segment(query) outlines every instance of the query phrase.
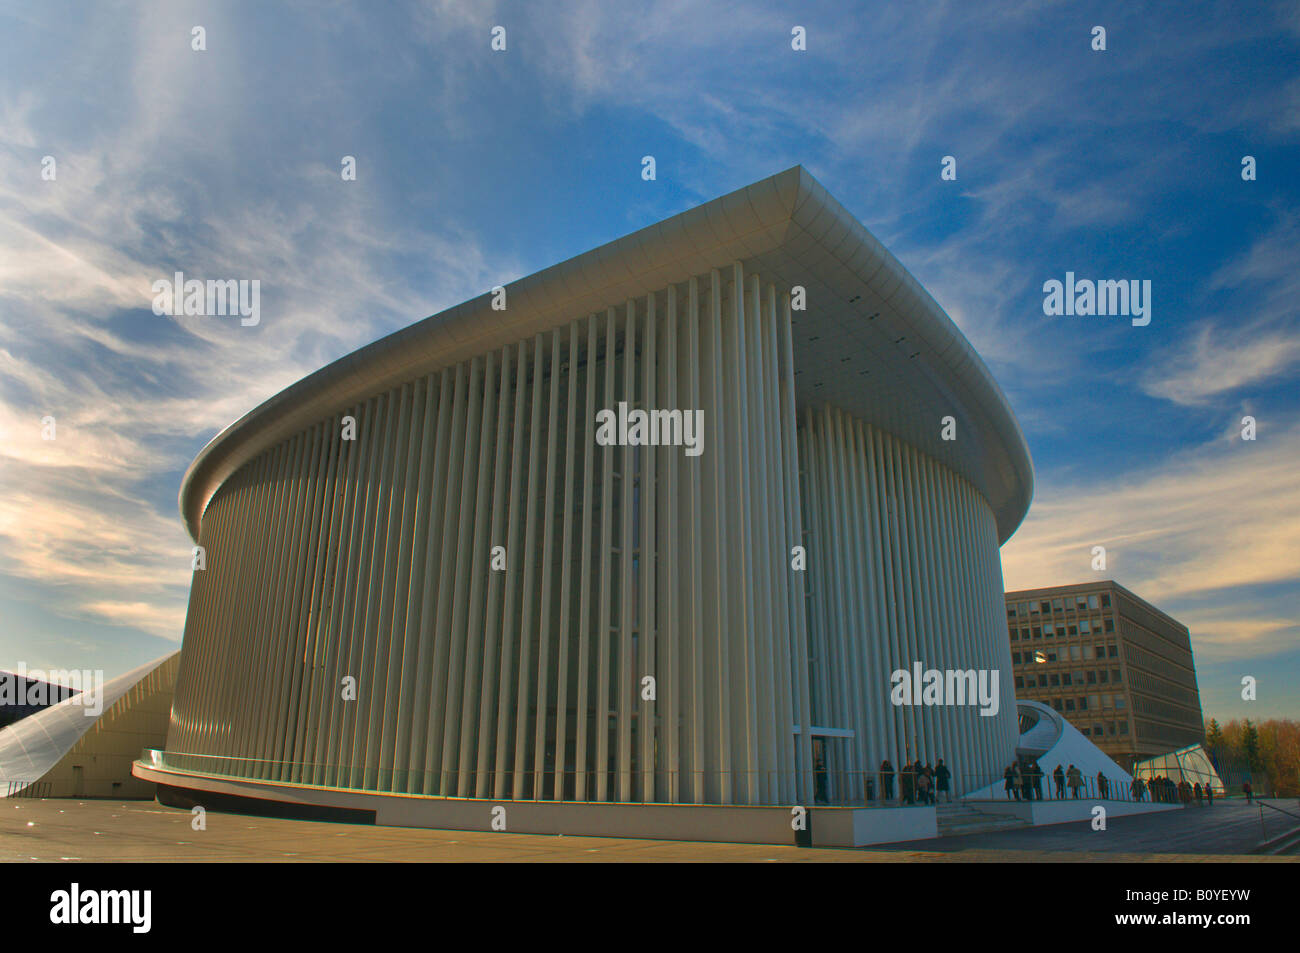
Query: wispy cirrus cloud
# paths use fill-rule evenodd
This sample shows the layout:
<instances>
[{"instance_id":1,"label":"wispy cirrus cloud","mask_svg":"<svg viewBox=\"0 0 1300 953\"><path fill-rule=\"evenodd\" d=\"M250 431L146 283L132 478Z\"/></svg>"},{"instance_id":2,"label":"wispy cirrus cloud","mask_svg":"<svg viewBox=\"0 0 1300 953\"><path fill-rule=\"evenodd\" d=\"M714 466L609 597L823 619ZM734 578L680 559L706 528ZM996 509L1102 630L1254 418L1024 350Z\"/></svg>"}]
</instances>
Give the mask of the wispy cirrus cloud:
<instances>
[{"instance_id":1,"label":"wispy cirrus cloud","mask_svg":"<svg viewBox=\"0 0 1300 953\"><path fill-rule=\"evenodd\" d=\"M1259 329L1205 322L1193 333L1191 340L1180 345L1164 356L1160 364L1146 375L1143 386L1148 393L1180 404L1193 405L1204 404L1214 397L1238 391L1247 386L1266 383L1291 370L1300 362L1300 328L1289 327Z\"/></svg>"},{"instance_id":2,"label":"wispy cirrus cloud","mask_svg":"<svg viewBox=\"0 0 1300 953\"><path fill-rule=\"evenodd\" d=\"M1271 229L1210 276L1204 297L1222 299L1225 312L1201 319L1179 341L1162 349L1142 376L1142 388L1150 395L1185 405L1203 405L1220 396L1234 394L1246 388L1271 385L1300 366L1300 309L1300 276L1296 249L1300 243L1300 221L1294 212L1282 212Z\"/></svg>"},{"instance_id":3,"label":"wispy cirrus cloud","mask_svg":"<svg viewBox=\"0 0 1300 953\"><path fill-rule=\"evenodd\" d=\"M43 93L0 89L0 411L0 572L62 593L54 617L121 627L179 641L190 577L190 544L175 514L176 480L204 439L292 381L377 336L482 290L495 280L475 235L452 222L396 222L382 195L360 183L346 183L323 161L241 152L247 130L229 138L195 116L211 112L231 122L252 106L233 63L228 39L242 32L213 7L196 15L179 6L160 11L140 10L124 33L136 55L96 60L102 72L86 106L102 98L111 121L93 122L72 133L59 126L61 92L49 85ZM191 277L239 277L262 281L263 323L244 329L234 319L156 316L150 311L153 280L172 277L174 268ZM189 28L196 21L207 26L216 65L189 48ZM286 82L280 92L309 106L313 95ZM41 156L56 157L56 179L41 178ZM250 193L239 177L255 172L265 189ZM55 419L54 439L47 441L42 422L47 415ZM211 175L224 162L236 175ZM89 19L113 20L108 11L94 11ZM409 261L414 253L422 267L402 270Z\"/></svg>"}]
</instances>

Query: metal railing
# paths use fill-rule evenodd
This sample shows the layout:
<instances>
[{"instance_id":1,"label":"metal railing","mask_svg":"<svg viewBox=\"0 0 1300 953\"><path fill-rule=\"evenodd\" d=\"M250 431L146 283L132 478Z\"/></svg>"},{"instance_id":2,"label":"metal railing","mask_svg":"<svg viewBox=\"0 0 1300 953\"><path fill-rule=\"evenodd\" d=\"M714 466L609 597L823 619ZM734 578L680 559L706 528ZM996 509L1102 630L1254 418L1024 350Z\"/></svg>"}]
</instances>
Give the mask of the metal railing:
<instances>
[{"instance_id":1,"label":"metal railing","mask_svg":"<svg viewBox=\"0 0 1300 953\"><path fill-rule=\"evenodd\" d=\"M1014 790L1005 789L1005 779L995 787L1009 800L1106 800L1136 803L1201 803L1210 804L1214 798L1224 798L1223 788L1217 788L1211 793L1202 787L1199 798L1193 785L1185 793L1175 784L1152 783L1145 780L1126 781L1121 778L1085 775L1079 778L1076 785L1071 785L1069 777L1059 778L1050 770L1045 770L1041 776L1041 784L1033 787L1034 797L1028 795L1023 777Z\"/></svg>"},{"instance_id":2,"label":"metal railing","mask_svg":"<svg viewBox=\"0 0 1300 953\"><path fill-rule=\"evenodd\" d=\"M222 778L381 793L523 801L682 804L792 805L801 784L797 771L730 771L616 770L539 769L467 771L463 786L459 769L424 771L350 764L258 759L144 749L140 761L148 767ZM1044 772L1038 785L1022 783L1007 793L1002 775L951 773L944 788L935 776L923 781L904 768L892 772L815 769L803 773L805 806L880 807L920 807L952 802L983 792L979 800L1046 800L1161 801L1167 796L1142 784L1140 795L1124 780L1082 777L1075 789L1066 784L1058 795L1051 772Z\"/></svg>"},{"instance_id":3,"label":"metal railing","mask_svg":"<svg viewBox=\"0 0 1300 953\"><path fill-rule=\"evenodd\" d=\"M29 798L36 799L48 797L52 789L51 782L39 781L11 780L6 783L6 798Z\"/></svg>"},{"instance_id":4,"label":"metal railing","mask_svg":"<svg viewBox=\"0 0 1300 953\"><path fill-rule=\"evenodd\" d=\"M1264 808L1267 808L1278 813L1300 820L1300 814L1294 813L1278 807L1259 798L1254 798L1255 802L1258 806L1260 810L1261 832L1261 841L1265 842L1269 841L1267 827L1265 820Z\"/></svg>"}]
</instances>

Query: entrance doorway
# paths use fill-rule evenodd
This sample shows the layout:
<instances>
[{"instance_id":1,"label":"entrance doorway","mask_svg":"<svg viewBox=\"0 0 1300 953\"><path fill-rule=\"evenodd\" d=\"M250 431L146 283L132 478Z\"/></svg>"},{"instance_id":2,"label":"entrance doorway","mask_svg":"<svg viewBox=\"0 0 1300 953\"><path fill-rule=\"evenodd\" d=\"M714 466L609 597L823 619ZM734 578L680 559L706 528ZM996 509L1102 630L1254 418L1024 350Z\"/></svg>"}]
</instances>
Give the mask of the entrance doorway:
<instances>
[{"instance_id":1,"label":"entrance doorway","mask_svg":"<svg viewBox=\"0 0 1300 953\"><path fill-rule=\"evenodd\" d=\"M827 761L826 740L820 736L811 738L814 784L814 800L816 804L829 804L829 791Z\"/></svg>"}]
</instances>

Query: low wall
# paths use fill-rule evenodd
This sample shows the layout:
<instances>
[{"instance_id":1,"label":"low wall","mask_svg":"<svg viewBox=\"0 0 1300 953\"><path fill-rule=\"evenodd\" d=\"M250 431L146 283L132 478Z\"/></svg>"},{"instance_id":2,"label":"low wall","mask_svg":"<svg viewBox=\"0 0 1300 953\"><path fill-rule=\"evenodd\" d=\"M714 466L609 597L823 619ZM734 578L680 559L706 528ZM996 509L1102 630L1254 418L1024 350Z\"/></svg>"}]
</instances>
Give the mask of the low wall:
<instances>
[{"instance_id":1,"label":"low wall","mask_svg":"<svg viewBox=\"0 0 1300 953\"><path fill-rule=\"evenodd\" d=\"M186 774L137 761L131 770L138 779L191 793L195 803L202 804L204 792L265 803L267 813L284 814L283 805L302 805L305 815L323 816L320 811L371 811L379 825L492 832L494 819L503 817L507 832L788 845L798 843L791 807L644 804L530 801L502 801L363 792ZM808 809L812 847L852 847L938 836L934 808L857 808L817 806Z\"/></svg>"},{"instance_id":2,"label":"low wall","mask_svg":"<svg viewBox=\"0 0 1300 953\"><path fill-rule=\"evenodd\" d=\"M1099 804L1104 806L1107 818L1139 814L1148 814L1182 809L1181 805L1175 804L1089 799L1079 799L1026 801L968 800L970 806L984 813L1014 816L1036 826L1092 820L1092 809Z\"/></svg>"}]
</instances>

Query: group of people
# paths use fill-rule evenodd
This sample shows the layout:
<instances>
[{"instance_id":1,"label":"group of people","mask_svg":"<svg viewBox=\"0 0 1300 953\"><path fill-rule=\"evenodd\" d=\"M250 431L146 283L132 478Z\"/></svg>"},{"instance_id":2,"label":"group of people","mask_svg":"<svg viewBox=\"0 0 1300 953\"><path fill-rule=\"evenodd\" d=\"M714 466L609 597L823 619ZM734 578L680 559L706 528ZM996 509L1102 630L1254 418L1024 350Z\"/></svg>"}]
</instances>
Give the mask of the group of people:
<instances>
[{"instance_id":1,"label":"group of people","mask_svg":"<svg viewBox=\"0 0 1300 953\"><path fill-rule=\"evenodd\" d=\"M888 758L882 761L879 770L882 791L885 801L894 800L894 781L896 774L899 778L902 802L909 805L935 805L939 796L944 795L947 801L951 802L951 772L941 757L935 764L924 763L918 758L915 762L907 763L897 773Z\"/></svg>"},{"instance_id":2,"label":"group of people","mask_svg":"<svg viewBox=\"0 0 1300 953\"><path fill-rule=\"evenodd\" d=\"M1148 793L1153 803L1182 803L1185 807L1190 805L1194 800L1198 806L1212 806L1214 795L1213 787L1207 782L1204 786L1198 781L1189 783L1185 778L1176 783L1170 778L1156 775L1144 781L1134 777L1131 788L1134 801L1144 801ZM1244 788L1249 789L1248 783Z\"/></svg>"},{"instance_id":3,"label":"group of people","mask_svg":"<svg viewBox=\"0 0 1300 953\"><path fill-rule=\"evenodd\" d=\"M1213 805L1214 791L1210 785L1184 780L1178 783L1167 777L1157 776L1144 781L1136 777L1131 782L1130 791L1133 801L1143 801L1149 796L1154 803L1181 803L1188 807L1194 800L1197 805ZM1008 800L1027 801L1043 799L1043 770L1036 759L1013 762L1004 770L1004 789ZM1051 774L1056 799L1065 799L1067 787L1073 799L1093 795L1089 792L1081 793L1086 785L1081 771L1073 763L1067 769L1058 764ZM1096 777L1096 796L1105 800L1111 796L1110 780L1100 771Z\"/></svg>"},{"instance_id":4,"label":"group of people","mask_svg":"<svg viewBox=\"0 0 1300 953\"><path fill-rule=\"evenodd\" d=\"M1015 761L1004 770L1004 787L1008 800L1013 798L1018 801L1043 800L1042 782L1043 770L1035 758L1023 762Z\"/></svg>"},{"instance_id":5,"label":"group of people","mask_svg":"<svg viewBox=\"0 0 1300 953\"><path fill-rule=\"evenodd\" d=\"M895 777L899 779L901 804L934 805L942 795L951 803L951 772L941 757L933 766L918 760L904 764L898 771L886 757L879 766L880 789L886 802L893 801ZM1167 777L1158 776L1145 780L1135 777L1129 786L1133 801L1143 801L1149 796L1152 802L1212 805L1215 793L1210 785L1184 780L1178 783ZM1013 761L1004 771L1004 789L1008 800L1029 801L1044 799L1043 780L1046 775L1036 758ZM1059 763L1050 774L1056 799L1065 800L1067 787L1073 799L1092 796L1092 792L1085 792L1086 783L1080 769L1072 763L1066 768ZM1103 799L1111 798L1111 781L1101 771L1095 777L1095 795ZM876 788L867 778L867 798L874 801ZM1252 793L1248 783L1242 786L1249 800Z\"/></svg>"},{"instance_id":6,"label":"group of people","mask_svg":"<svg viewBox=\"0 0 1300 953\"><path fill-rule=\"evenodd\" d=\"M1018 801L1044 800L1043 783L1044 771L1036 759L1014 762L1004 770L1004 789L1008 800L1014 799ZM1071 763L1067 769L1058 763L1052 773L1056 799L1064 799L1067 786L1073 799L1079 799L1086 784L1081 770ZM1096 792L1100 798L1110 797L1110 781L1100 771L1096 778Z\"/></svg>"}]
</instances>

